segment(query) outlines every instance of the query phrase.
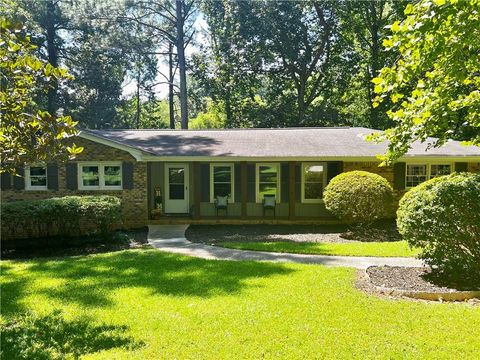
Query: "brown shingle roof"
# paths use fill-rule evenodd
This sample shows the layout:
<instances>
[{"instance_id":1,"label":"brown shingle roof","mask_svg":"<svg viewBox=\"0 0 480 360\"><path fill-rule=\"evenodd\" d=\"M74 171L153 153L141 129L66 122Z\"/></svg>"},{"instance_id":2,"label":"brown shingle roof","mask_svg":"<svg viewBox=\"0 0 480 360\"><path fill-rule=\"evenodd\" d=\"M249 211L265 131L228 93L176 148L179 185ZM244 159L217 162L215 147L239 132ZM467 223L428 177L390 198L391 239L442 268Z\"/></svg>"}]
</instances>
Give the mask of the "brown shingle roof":
<instances>
[{"instance_id":1,"label":"brown shingle roof","mask_svg":"<svg viewBox=\"0 0 480 360\"><path fill-rule=\"evenodd\" d=\"M386 145L366 142L364 136L376 131L368 128L352 127L338 128L299 128L277 129L237 129L215 130L83 130L88 134L134 148L150 154L161 156L202 156L221 157L225 156L238 157L263 157L267 158L304 157L372 157L385 152ZM459 157L468 156L480 156L480 147L472 146L463 146L457 141L451 141L441 147L426 151L428 143L414 143L407 156L455 156ZM435 140L431 138L430 143Z\"/></svg>"}]
</instances>

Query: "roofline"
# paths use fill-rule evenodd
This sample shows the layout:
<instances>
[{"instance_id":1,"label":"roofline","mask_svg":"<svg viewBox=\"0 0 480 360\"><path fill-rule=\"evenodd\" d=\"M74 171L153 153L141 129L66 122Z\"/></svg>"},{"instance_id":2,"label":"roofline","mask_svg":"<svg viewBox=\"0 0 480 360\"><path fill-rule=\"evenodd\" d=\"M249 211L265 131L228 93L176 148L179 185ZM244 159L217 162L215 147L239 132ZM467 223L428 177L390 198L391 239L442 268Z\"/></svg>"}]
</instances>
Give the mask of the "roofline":
<instances>
[{"instance_id":1,"label":"roofline","mask_svg":"<svg viewBox=\"0 0 480 360\"><path fill-rule=\"evenodd\" d=\"M381 131L374 129L361 127L341 126L335 127L297 127L275 128L214 128L192 129L171 129L167 128L143 129L128 129L130 128L123 129L119 128L113 129L104 129L110 132L110 131L119 132L123 131L142 132L153 132L157 131L168 132L204 132L211 131L216 132L227 131L266 131L277 130L281 131L286 130L310 130L314 129L319 130L331 130L346 129L359 128L366 129L374 131Z\"/></svg>"},{"instance_id":2,"label":"roofline","mask_svg":"<svg viewBox=\"0 0 480 360\"><path fill-rule=\"evenodd\" d=\"M227 161L341 161L364 162L380 162L378 156L326 156L318 155L319 156L297 157L246 156L197 156L193 155L185 156L179 156L157 155L155 153L143 151L135 147L114 140L108 139L84 129L79 132L78 136L85 139L130 153L137 161L167 161L171 162L190 161L209 161L214 162ZM480 162L480 155L439 155L435 154L423 155L410 155L406 154L398 159L397 162L414 162L424 161L428 162L445 160L454 161L463 161ZM186 131L184 130L169 130L172 131ZM302 129L310 129L308 128L299 128Z\"/></svg>"},{"instance_id":3,"label":"roofline","mask_svg":"<svg viewBox=\"0 0 480 360\"><path fill-rule=\"evenodd\" d=\"M142 161L161 162L186 162L190 161L203 162L230 162L234 161L238 162L243 161L268 161L272 162L289 161L313 162L318 161L375 162L382 162L377 156L324 156L320 155L314 157L310 156L300 157L266 157L253 156L249 157L229 156L156 156L146 155L142 157ZM436 155L428 155L422 156L410 155L399 158L396 162L438 162L447 161L451 162L460 161L480 162L480 156Z\"/></svg>"},{"instance_id":4,"label":"roofline","mask_svg":"<svg viewBox=\"0 0 480 360\"><path fill-rule=\"evenodd\" d=\"M98 135L93 134L87 130L80 130L78 136L85 139L104 145L128 152L138 161L142 161L142 159L144 152L134 147L127 145L121 143L113 140L106 139Z\"/></svg>"}]
</instances>

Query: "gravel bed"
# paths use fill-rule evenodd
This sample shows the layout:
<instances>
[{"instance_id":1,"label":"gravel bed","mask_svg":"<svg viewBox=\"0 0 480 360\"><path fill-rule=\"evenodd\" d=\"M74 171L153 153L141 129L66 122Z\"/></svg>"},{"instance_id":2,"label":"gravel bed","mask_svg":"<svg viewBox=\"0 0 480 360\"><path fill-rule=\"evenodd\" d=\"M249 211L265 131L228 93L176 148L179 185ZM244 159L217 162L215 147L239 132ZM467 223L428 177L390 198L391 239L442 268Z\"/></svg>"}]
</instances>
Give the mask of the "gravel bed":
<instances>
[{"instance_id":1,"label":"gravel bed","mask_svg":"<svg viewBox=\"0 0 480 360\"><path fill-rule=\"evenodd\" d=\"M479 290L478 286L468 285L460 285L453 283L446 283L437 278L431 273L431 269L427 267L410 268L383 266L381 267L370 267L367 269L367 273L372 283L376 286L395 289L396 290L432 292L451 292L469 290Z\"/></svg>"},{"instance_id":2,"label":"gravel bed","mask_svg":"<svg viewBox=\"0 0 480 360\"><path fill-rule=\"evenodd\" d=\"M400 240L393 223L385 222L371 229L359 231L360 230L351 231L346 225L233 225L193 225L188 228L186 232L186 238L190 241L199 243L212 244L223 242L238 242L242 241L257 242L304 242L339 243L348 243L362 241L393 241Z\"/></svg>"}]
</instances>

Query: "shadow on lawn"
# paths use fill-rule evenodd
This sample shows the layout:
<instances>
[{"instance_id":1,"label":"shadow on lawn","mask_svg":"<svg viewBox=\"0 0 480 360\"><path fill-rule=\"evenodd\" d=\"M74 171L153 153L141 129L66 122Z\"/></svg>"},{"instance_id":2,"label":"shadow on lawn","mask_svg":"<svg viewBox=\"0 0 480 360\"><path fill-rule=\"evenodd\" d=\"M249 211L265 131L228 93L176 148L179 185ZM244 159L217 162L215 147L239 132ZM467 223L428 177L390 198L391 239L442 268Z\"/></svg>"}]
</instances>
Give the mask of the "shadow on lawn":
<instances>
[{"instance_id":1,"label":"shadow on lawn","mask_svg":"<svg viewBox=\"0 0 480 360\"><path fill-rule=\"evenodd\" d=\"M43 359L78 358L83 355L109 349L120 347L132 349L144 345L139 342L135 342L132 338L125 335L127 327L110 325L93 325L90 318L81 318L74 320L65 320L58 310L40 317L32 313L27 313L17 316L0 326L2 335L1 340L1 359Z\"/></svg>"},{"instance_id":2,"label":"shadow on lawn","mask_svg":"<svg viewBox=\"0 0 480 360\"><path fill-rule=\"evenodd\" d=\"M59 280L55 286L40 286L31 292L45 295L55 300L66 303L77 303L82 306L93 307L105 307L114 305L109 296L111 292L122 288L137 287L149 289L151 293L178 296L206 297L239 292L244 288L254 286L244 282L250 278L278 275L285 275L293 271L283 265L261 262L248 262L212 261L169 254L154 250L132 250L95 256L52 259L39 259L28 261L27 275L11 272L8 268L3 272L2 299L2 314L10 314L26 310L23 304L23 300L35 280L39 283L40 278Z\"/></svg>"}]
</instances>

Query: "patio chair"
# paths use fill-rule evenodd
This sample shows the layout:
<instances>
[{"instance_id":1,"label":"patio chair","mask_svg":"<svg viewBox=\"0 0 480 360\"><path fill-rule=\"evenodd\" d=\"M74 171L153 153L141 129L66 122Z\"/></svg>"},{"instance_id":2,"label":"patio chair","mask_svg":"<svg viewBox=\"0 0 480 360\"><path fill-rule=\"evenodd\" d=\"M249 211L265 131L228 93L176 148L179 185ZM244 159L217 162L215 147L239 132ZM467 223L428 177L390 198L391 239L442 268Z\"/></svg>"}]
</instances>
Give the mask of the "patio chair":
<instances>
[{"instance_id":1,"label":"patio chair","mask_svg":"<svg viewBox=\"0 0 480 360\"><path fill-rule=\"evenodd\" d=\"M224 210L227 217L228 215L228 196L216 196L214 203L215 205L216 213L217 217L219 213L219 210Z\"/></svg>"},{"instance_id":2,"label":"patio chair","mask_svg":"<svg viewBox=\"0 0 480 360\"><path fill-rule=\"evenodd\" d=\"M276 201L275 196L264 196L264 198L262 202L263 206L263 214L265 217L266 210L272 210L273 212L273 216L275 219L276 215Z\"/></svg>"}]
</instances>

